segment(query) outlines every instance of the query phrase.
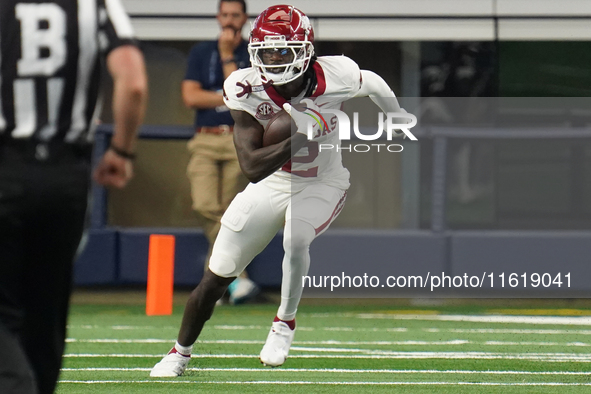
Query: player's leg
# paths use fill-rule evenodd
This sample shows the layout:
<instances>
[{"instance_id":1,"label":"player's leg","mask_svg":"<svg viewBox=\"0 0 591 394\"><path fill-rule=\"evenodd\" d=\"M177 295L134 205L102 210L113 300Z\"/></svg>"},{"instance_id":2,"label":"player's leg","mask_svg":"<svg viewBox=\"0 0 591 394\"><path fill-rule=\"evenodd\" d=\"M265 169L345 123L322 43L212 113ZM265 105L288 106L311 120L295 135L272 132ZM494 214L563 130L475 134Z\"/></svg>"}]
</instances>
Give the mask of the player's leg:
<instances>
[{"instance_id":1,"label":"player's leg","mask_svg":"<svg viewBox=\"0 0 591 394\"><path fill-rule=\"evenodd\" d=\"M270 366L278 366L283 364L288 356L289 350L295 334L295 314L303 289L293 284L301 283L302 277L307 274L310 262L309 246L316 236L313 225L298 219L287 220L284 230L284 237L283 244L285 252L282 268L281 305L273 323L264 346L260 353L260 359L263 364Z\"/></svg>"},{"instance_id":2,"label":"player's leg","mask_svg":"<svg viewBox=\"0 0 591 394\"><path fill-rule=\"evenodd\" d=\"M278 317L283 320L294 319L297 311L297 307L303 291L303 276L307 275L310 262L309 249L311 242L325 231L338 216L344 207L346 196L346 191L326 185L312 185L292 197L287 213L287 220L284 232L290 232L290 237L283 243L286 254L283 262L282 298L278 313Z\"/></svg>"},{"instance_id":3,"label":"player's leg","mask_svg":"<svg viewBox=\"0 0 591 394\"><path fill-rule=\"evenodd\" d=\"M295 332L295 319L297 308L303 292L303 276L307 275L310 263L309 249L312 242L316 237L327 229L330 224L338 216L344 205L345 191L325 185L312 185L293 196L287 211L283 245L285 251L281 292L281 303L265 344L260 354L261 362L272 367L282 365L287 357Z\"/></svg>"},{"instance_id":4,"label":"player's leg","mask_svg":"<svg viewBox=\"0 0 591 394\"><path fill-rule=\"evenodd\" d=\"M236 154L235 148L232 139L232 135L220 136L226 144L225 157L227 158L223 163L222 169L221 200L221 205L225 211L234 197L245 188L248 182L241 170ZM243 271L235 281L230 284L229 289L229 301L233 304L240 304L245 302L254 297L259 293L260 289L253 281L249 279L246 271Z\"/></svg>"},{"instance_id":5,"label":"player's leg","mask_svg":"<svg viewBox=\"0 0 591 394\"><path fill-rule=\"evenodd\" d=\"M236 278L234 277L221 277L213 273L207 269L202 279L198 285L191 293L185 307L181 325L176 343L164 358L153 367L150 373L150 377L176 377L183 374L190 360L193 344L201 332L205 323L209 320L213 313L216 303L222 296L231 282Z\"/></svg>"},{"instance_id":6,"label":"player's leg","mask_svg":"<svg viewBox=\"0 0 591 394\"><path fill-rule=\"evenodd\" d=\"M213 275L219 278L231 279L237 277L253 259L257 255L264 249L282 226L286 203L282 210L281 202L273 197L274 191L261 184L250 184L245 191L237 195L224 215L221 221L222 227L215 242L210 263L210 270ZM224 285L223 292L229 284L228 280L218 280L205 283L206 289L196 289L189 298L179 335L178 342L183 346L189 346L193 344L199 334L204 322L203 318L208 315L204 313L202 297L210 292L216 295L220 290L214 291Z\"/></svg>"},{"instance_id":7,"label":"player's leg","mask_svg":"<svg viewBox=\"0 0 591 394\"><path fill-rule=\"evenodd\" d=\"M189 362L193 344L201 332L205 323L211 316L216 302L227 287L268 244L283 224L288 198L284 196L278 196L276 192L259 183L250 185L241 193L237 195L222 218L222 227L214 245L212 256L210 262L210 271L206 272L203 279L191 294L186 305L181 326L175 347L152 370L150 375L154 377L172 377L181 375Z\"/></svg>"},{"instance_id":8,"label":"player's leg","mask_svg":"<svg viewBox=\"0 0 591 394\"><path fill-rule=\"evenodd\" d=\"M302 283L302 277L307 275L310 264L310 246L316 235L314 227L309 223L300 219L292 219L287 221L284 230L284 239L283 243L285 254L282 264L282 270L281 302L277 314L278 319L285 321L291 321L295 319L298 304L302 294L302 287L297 285Z\"/></svg>"},{"instance_id":9,"label":"player's leg","mask_svg":"<svg viewBox=\"0 0 591 394\"><path fill-rule=\"evenodd\" d=\"M197 134L188 144L188 148L192 155L187 170L187 175L190 180L193 209L200 214L204 233L209 243L209 247L204 267L206 272L209 265L214 243L221 227L220 219L234 197L245 188L248 182L243 175L239 166L231 134L225 135ZM230 285L230 300L233 304L237 298L241 303L258 292L258 288L244 273Z\"/></svg>"}]
</instances>

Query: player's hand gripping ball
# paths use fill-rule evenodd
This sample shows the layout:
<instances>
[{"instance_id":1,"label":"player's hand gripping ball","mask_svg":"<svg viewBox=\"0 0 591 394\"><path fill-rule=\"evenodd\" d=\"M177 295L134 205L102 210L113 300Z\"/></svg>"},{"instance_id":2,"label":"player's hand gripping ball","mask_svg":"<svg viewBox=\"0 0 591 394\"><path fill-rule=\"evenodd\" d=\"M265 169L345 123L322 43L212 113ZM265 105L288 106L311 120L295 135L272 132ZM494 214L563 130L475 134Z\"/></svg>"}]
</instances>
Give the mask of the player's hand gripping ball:
<instances>
[{"instance_id":1,"label":"player's hand gripping ball","mask_svg":"<svg viewBox=\"0 0 591 394\"><path fill-rule=\"evenodd\" d=\"M287 103L283 105L284 110L279 111L267 124L263 137L263 146L267 146L281 142L298 132L306 135L309 122L314 128L318 127L313 117L309 114L315 115L312 110L318 112L319 108L309 99L305 99L300 103L292 105Z\"/></svg>"}]
</instances>

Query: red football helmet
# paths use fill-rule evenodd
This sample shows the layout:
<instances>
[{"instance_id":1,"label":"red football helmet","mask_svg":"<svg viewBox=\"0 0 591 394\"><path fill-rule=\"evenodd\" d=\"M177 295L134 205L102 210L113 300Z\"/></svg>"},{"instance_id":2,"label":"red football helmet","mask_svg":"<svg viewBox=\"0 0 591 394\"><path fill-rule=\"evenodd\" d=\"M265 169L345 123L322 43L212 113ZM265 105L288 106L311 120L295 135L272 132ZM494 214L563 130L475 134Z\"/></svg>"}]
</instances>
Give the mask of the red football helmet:
<instances>
[{"instance_id":1,"label":"red football helmet","mask_svg":"<svg viewBox=\"0 0 591 394\"><path fill-rule=\"evenodd\" d=\"M277 5L268 8L261 13L253 23L248 47L251 62L264 82L271 82L276 85L286 84L301 76L306 70L314 53L313 43L314 39L314 33L309 18L301 11L290 5Z\"/></svg>"}]
</instances>

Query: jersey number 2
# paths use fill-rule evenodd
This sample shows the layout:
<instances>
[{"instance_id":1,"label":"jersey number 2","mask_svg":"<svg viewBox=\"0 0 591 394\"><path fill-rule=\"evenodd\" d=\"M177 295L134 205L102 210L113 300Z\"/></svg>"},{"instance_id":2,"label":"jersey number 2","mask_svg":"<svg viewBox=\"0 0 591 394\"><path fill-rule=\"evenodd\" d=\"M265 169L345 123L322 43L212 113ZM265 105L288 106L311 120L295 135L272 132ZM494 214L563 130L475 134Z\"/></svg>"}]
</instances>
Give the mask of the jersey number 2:
<instances>
[{"instance_id":1,"label":"jersey number 2","mask_svg":"<svg viewBox=\"0 0 591 394\"><path fill-rule=\"evenodd\" d=\"M304 147L307 148L308 154L304 156L295 156L291 158L291 163L300 163L304 164L311 163L318 157L319 153L319 147L318 142L314 141L308 141ZM317 177L318 171L318 165L305 170L291 170L290 166L285 165L283 169L295 175L302 177Z\"/></svg>"}]
</instances>

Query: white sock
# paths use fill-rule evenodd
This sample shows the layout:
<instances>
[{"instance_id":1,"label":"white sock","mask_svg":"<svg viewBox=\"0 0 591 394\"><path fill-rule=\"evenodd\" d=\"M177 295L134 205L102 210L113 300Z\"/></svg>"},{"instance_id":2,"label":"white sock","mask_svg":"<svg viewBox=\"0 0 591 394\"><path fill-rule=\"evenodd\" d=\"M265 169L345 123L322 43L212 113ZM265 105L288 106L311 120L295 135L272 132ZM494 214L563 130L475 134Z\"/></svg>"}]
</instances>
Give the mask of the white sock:
<instances>
[{"instance_id":1,"label":"white sock","mask_svg":"<svg viewBox=\"0 0 591 394\"><path fill-rule=\"evenodd\" d=\"M177 352L181 354L181 355L190 356L192 352L193 345L189 346L183 346L178 343L178 341L177 341L174 346Z\"/></svg>"}]
</instances>

